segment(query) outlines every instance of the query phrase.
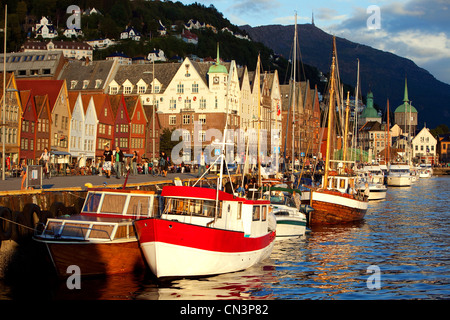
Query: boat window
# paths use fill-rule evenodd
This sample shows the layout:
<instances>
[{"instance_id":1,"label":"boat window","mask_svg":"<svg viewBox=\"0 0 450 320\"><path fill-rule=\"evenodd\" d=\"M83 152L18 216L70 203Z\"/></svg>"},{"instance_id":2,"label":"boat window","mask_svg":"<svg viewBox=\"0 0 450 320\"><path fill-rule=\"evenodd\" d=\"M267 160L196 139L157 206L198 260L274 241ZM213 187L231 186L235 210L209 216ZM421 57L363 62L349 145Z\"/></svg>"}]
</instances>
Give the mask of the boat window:
<instances>
[{"instance_id":1,"label":"boat window","mask_svg":"<svg viewBox=\"0 0 450 320\"><path fill-rule=\"evenodd\" d=\"M85 203L82 211L85 212L97 212L101 197L101 194L95 193L88 193L88 195L85 201Z\"/></svg>"},{"instance_id":2,"label":"boat window","mask_svg":"<svg viewBox=\"0 0 450 320\"><path fill-rule=\"evenodd\" d=\"M61 236L66 237L76 238L80 238L84 239L86 235L89 230L89 225L87 224L67 223L65 223L63 229L61 233Z\"/></svg>"},{"instance_id":3,"label":"boat window","mask_svg":"<svg viewBox=\"0 0 450 320\"><path fill-rule=\"evenodd\" d=\"M253 221L260 220L260 206L253 206Z\"/></svg>"},{"instance_id":4,"label":"boat window","mask_svg":"<svg viewBox=\"0 0 450 320\"><path fill-rule=\"evenodd\" d=\"M345 179L340 179L340 189L345 189L345 181L346 183Z\"/></svg>"},{"instance_id":5,"label":"boat window","mask_svg":"<svg viewBox=\"0 0 450 320\"><path fill-rule=\"evenodd\" d=\"M332 179L332 188L337 189L337 181L338 183L337 179Z\"/></svg>"},{"instance_id":6,"label":"boat window","mask_svg":"<svg viewBox=\"0 0 450 320\"><path fill-rule=\"evenodd\" d=\"M111 239L111 237L114 227L114 225L98 225L94 224L90 233L89 238L92 239Z\"/></svg>"},{"instance_id":7,"label":"boat window","mask_svg":"<svg viewBox=\"0 0 450 320\"><path fill-rule=\"evenodd\" d=\"M262 221L266 221L267 215L267 206L262 206Z\"/></svg>"},{"instance_id":8,"label":"boat window","mask_svg":"<svg viewBox=\"0 0 450 320\"><path fill-rule=\"evenodd\" d=\"M142 216L140 215L148 216L150 210L151 202L151 197L133 196L131 196L130 199L126 214L133 215Z\"/></svg>"},{"instance_id":9,"label":"boat window","mask_svg":"<svg viewBox=\"0 0 450 320\"><path fill-rule=\"evenodd\" d=\"M213 217L214 215L214 211L215 205L214 201L206 200L204 200L203 205L203 214L204 216Z\"/></svg>"},{"instance_id":10,"label":"boat window","mask_svg":"<svg viewBox=\"0 0 450 320\"><path fill-rule=\"evenodd\" d=\"M241 219L242 209L242 203L239 203L238 206L237 219L239 220Z\"/></svg>"},{"instance_id":11,"label":"boat window","mask_svg":"<svg viewBox=\"0 0 450 320\"><path fill-rule=\"evenodd\" d=\"M113 213L122 214L127 196L126 195L106 194L105 195L101 210L102 213Z\"/></svg>"},{"instance_id":12,"label":"boat window","mask_svg":"<svg viewBox=\"0 0 450 320\"><path fill-rule=\"evenodd\" d=\"M215 201L208 200L194 199L179 199L165 198L165 212L168 214L189 215L204 216L213 217L215 210ZM219 218L220 216L220 209L219 211Z\"/></svg>"}]
</instances>

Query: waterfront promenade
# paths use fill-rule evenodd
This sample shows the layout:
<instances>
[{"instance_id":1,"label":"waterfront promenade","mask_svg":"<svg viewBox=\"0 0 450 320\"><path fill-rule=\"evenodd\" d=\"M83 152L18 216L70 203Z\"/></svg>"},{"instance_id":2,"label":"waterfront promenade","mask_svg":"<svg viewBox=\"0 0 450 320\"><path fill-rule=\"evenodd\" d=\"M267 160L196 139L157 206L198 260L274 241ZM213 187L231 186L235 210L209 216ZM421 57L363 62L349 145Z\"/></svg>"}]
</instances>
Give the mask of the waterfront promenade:
<instances>
[{"instance_id":1,"label":"waterfront promenade","mask_svg":"<svg viewBox=\"0 0 450 320\"><path fill-rule=\"evenodd\" d=\"M115 175L108 178L106 176L90 175L78 175L72 176L68 176L60 176L52 177L49 179L43 178L42 190L73 189L80 189L85 188L85 183L90 183L94 186L119 187L125 182L125 178L116 179ZM195 180L197 177L197 172L192 173L168 173L166 177L140 174L133 176L130 174L127 181L127 185L151 183L151 182L170 183L177 177L183 180L190 179ZM0 180L0 193L4 194L10 192L17 193L21 191L22 178L18 177L11 177L4 180ZM209 178L214 177L213 173L206 176Z\"/></svg>"}]
</instances>

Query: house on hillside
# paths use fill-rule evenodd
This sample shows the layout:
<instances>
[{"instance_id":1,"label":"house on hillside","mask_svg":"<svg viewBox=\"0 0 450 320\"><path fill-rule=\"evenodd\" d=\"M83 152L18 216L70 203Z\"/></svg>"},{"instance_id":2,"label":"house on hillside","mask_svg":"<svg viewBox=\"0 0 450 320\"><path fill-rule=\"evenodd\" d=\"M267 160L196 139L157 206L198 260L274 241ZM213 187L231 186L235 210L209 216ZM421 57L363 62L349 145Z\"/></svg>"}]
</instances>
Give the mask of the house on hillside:
<instances>
[{"instance_id":1,"label":"house on hillside","mask_svg":"<svg viewBox=\"0 0 450 320\"><path fill-rule=\"evenodd\" d=\"M47 17L42 16L42 17L39 22L40 23L37 23L33 31L36 33L35 38L37 38L40 36L45 39L50 39L54 38L58 36L58 33L56 29L53 25L49 18Z\"/></svg>"},{"instance_id":2,"label":"house on hillside","mask_svg":"<svg viewBox=\"0 0 450 320\"><path fill-rule=\"evenodd\" d=\"M134 27L130 26L128 26L125 30L121 32L120 37L122 40L130 39L134 41L140 41L141 37L141 35Z\"/></svg>"}]
</instances>

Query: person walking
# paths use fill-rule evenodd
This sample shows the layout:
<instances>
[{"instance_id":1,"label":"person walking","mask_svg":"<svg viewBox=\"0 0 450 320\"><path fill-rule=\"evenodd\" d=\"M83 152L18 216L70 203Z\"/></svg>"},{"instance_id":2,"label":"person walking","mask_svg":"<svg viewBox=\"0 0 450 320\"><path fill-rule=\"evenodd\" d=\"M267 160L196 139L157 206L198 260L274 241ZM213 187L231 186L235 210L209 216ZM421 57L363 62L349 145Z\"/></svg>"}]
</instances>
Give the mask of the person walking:
<instances>
[{"instance_id":1,"label":"person walking","mask_svg":"<svg viewBox=\"0 0 450 320\"><path fill-rule=\"evenodd\" d=\"M110 151L109 145L107 144L106 143L105 148L103 155L103 170L105 171L106 177L106 178L110 178L112 165L112 158L113 154L111 149Z\"/></svg>"},{"instance_id":2,"label":"person walking","mask_svg":"<svg viewBox=\"0 0 450 320\"><path fill-rule=\"evenodd\" d=\"M206 170L206 164L208 160L206 154L204 154L203 150L202 150L200 155L197 157L198 167L198 173L197 177L201 177L204 173Z\"/></svg>"},{"instance_id":3,"label":"person walking","mask_svg":"<svg viewBox=\"0 0 450 320\"><path fill-rule=\"evenodd\" d=\"M124 155L122 151L120 150L119 146L116 146L116 150L113 158L114 164L114 168L116 172L116 178L119 179L122 172L122 166L124 159Z\"/></svg>"},{"instance_id":4,"label":"person walking","mask_svg":"<svg viewBox=\"0 0 450 320\"><path fill-rule=\"evenodd\" d=\"M161 152L161 157L159 162L160 166L161 176L162 174L165 178L167 175L168 168L169 162L168 164L168 159L165 154L165 152Z\"/></svg>"},{"instance_id":5,"label":"person walking","mask_svg":"<svg viewBox=\"0 0 450 320\"><path fill-rule=\"evenodd\" d=\"M137 175L137 164L138 156L137 151L134 151L133 154L131 167L132 171L132 175L134 176Z\"/></svg>"},{"instance_id":6,"label":"person walking","mask_svg":"<svg viewBox=\"0 0 450 320\"><path fill-rule=\"evenodd\" d=\"M50 175L49 168L50 153L49 153L47 148L44 148L44 152L41 155L38 161L42 161L43 163L43 168L44 176L47 176L48 179Z\"/></svg>"}]
</instances>

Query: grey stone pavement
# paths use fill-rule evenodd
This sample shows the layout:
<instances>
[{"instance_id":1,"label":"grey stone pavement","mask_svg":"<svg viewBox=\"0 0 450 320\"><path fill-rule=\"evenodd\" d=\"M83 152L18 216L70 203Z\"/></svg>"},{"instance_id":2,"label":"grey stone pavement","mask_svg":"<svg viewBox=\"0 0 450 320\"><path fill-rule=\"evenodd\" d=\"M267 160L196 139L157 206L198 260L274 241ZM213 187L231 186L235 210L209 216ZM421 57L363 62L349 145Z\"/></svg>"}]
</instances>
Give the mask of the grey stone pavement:
<instances>
[{"instance_id":1,"label":"grey stone pavement","mask_svg":"<svg viewBox=\"0 0 450 320\"><path fill-rule=\"evenodd\" d=\"M70 188L84 188L86 183L90 183L94 186L105 186L122 185L125 181L125 176L118 179L114 176L107 178L104 176L93 175L85 176L67 176L60 176L52 177L49 179L43 178L42 189L46 190ZM127 181L127 185L139 183L144 183L160 181L173 181L176 177L182 180L189 179L197 179L197 172L192 173L168 173L166 177L140 174L133 176L130 174ZM18 177L10 177L2 181L0 176L0 191L20 191L21 189L22 178ZM208 178L216 176L212 174L207 174Z\"/></svg>"}]
</instances>

